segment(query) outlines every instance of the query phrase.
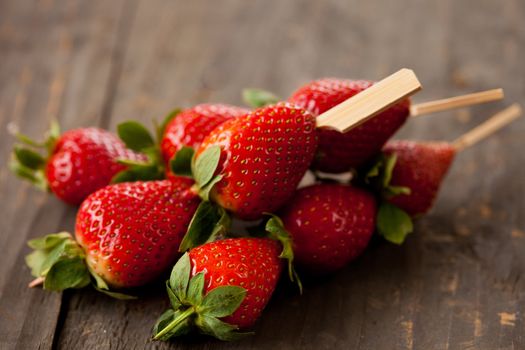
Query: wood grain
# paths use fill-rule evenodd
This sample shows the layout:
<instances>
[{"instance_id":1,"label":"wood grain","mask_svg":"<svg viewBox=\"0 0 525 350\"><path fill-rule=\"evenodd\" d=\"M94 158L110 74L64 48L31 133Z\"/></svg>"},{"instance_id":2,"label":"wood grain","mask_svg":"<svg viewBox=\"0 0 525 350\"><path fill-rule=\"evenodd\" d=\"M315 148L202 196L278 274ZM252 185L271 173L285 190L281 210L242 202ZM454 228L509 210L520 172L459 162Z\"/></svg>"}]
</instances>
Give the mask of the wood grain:
<instances>
[{"instance_id":1,"label":"wood grain","mask_svg":"<svg viewBox=\"0 0 525 350\"><path fill-rule=\"evenodd\" d=\"M525 103L525 26L525 4L518 0L494 1L488 0L423 2L414 0L384 1L330 0L326 1L224 0L218 6L205 0L31 1L1 0L0 9L0 129L13 121L33 137L39 135L55 115L66 129L82 125L101 125L113 129L122 120L160 118L174 107L210 101L238 104L243 87L261 87L285 96L305 81L326 76L379 79L404 66L415 70L425 89L413 99L424 101L502 86L505 90L505 101L411 120L398 135L403 138L452 140L512 102ZM525 122L521 120L459 155L446 180L433 212L416 222L416 231L401 248L375 240L363 257L334 276L307 281L303 297L283 281L255 330L257 335L238 343L227 344L206 338L186 338L167 344L149 342L150 326L167 305L161 286L151 286L140 292L145 296L139 301L115 301L90 290L52 294L24 288L31 277L23 264L26 238L62 229L73 229L75 210L17 181L2 167L0 171L0 247L5 247L0 258L0 349L207 349L211 348L268 349L525 349L525 199L525 156L522 150ZM6 164L13 140L0 137L0 162Z\"/></svg>"},{"instance_id":2,"label":"wood grain","mask_svg":"<svg viewBox=\"0 0 525 350\"><path fill-rule=\"evenodd\" d=\"M114 61L113 48L116 38L119 16L124 4L120 1L94 4L78 1L43 1L39 2L2 2L0 29L3 55L0 67L2 86L0 91L1 129L5 131L7 122L16 123L25 132L34 137L42 136L52 118L57 118L65 129L83 125L100 125L102 110L107 97L106 89ZM62 296L58 293L44 293L40 290L26 288L30 278L29 272L24 263L24 257L28 251L24 246L28 238L63 229L72 230L76 209L67 207L58 201L34 190L5 172L8 167L2 167L0 188L2 192L1 212L2 218L2 232L0 242L5 249L0 266L0 349L16 349L51 348L61 307ZM0 139L2 164L6 164L13 139L6 137Z\"/></svg>"}]
</instances>

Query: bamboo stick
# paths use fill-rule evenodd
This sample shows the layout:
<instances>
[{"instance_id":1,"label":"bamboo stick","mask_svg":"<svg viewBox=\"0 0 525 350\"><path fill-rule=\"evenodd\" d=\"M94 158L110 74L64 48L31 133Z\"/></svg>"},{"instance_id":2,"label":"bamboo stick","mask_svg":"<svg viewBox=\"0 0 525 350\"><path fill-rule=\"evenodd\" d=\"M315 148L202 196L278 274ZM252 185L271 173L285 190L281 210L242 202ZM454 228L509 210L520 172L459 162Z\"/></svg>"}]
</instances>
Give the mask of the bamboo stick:
<instances>
[{"instance_id":1,"label":"bamboo stick","mask_svg":"<svg viewBox=\"0 0 525 350\"><path fill-rule=\"evenodd\" d=\"M338 105L323 113L317 117L317 127L334 129L340 132L346 132L366 121L406 97L413 94L421 89L421 85L413 71L405 68L400 70L367 89L357 94Z\"/></svg>"},{"instance_id":2,"label":"bamboo stick","mask_svg":"<svg viewBox=\"0 0 525 350\"><path fill-rule=\"evenodd\" d=\"M513 121L521 116L522 110L520 104L514 104L509 107L501 111L483 123L458 138L452 142L453 147L459 152L475 144Z\"/></svg>"},{"instance_id":3,"label":"bamboo stick","mask_svg":"<svg viewBox=\"0 0 525 350\"><path fill-rule=\"evenodd\" d=\"M412 105L410 110L410 114L412 117L424 115L437 112L480 104L500 100L504 97L503 89L499 88L490 90L458 96Z\"/></svg>"}]
</instances>

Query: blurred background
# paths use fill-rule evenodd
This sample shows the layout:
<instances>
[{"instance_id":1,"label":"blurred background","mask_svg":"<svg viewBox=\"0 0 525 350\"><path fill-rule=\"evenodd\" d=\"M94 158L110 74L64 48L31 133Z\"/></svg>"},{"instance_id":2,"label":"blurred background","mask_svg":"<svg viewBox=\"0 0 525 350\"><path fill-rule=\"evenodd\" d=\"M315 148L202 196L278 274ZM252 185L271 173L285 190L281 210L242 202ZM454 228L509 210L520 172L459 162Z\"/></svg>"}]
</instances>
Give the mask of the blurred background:
<instances>
[{"instance_id":1,"label":"blurred background","mask_svg":"<svg viewBox=\"0 0 525 350\"><path fill-rule=\"evenodd\" d=\"M166 303L154 297L135 303L114 302L89 291L50 294L26 289L28 273L23 265L26 238L73 227L75 211L9 175L6 166L14 140L6 132L7 124L14 123L33 138L42 135L52 118L57 118L64 129L92 125L112 129L122 120L160 118L175 107L185 107L204 102L241 103L240 91L245 87L260 87L285 97L304 82L321 77L380 79L404 66L415 70L425 89L414 98L415 102L501 87L505 89L506 99L501 102L413 119L401 130L399 138L451 140L513 102L525 103L525 2L521 0L408 0L386 1L331 0L327 1L237 0L208 1L202 0L0 0L0 185L0 248L0 340L1 348L155 348L147 342L150 326ZM524 152L525 121L521 120L459 156L448 177L433 213L417 222L415 233L402 248L378 242L360 260L337 275L310 286L302 298L287 290L277 295L252 338L232 346L242 348L353 348L372 349L525 348L523 313L525 309L525 211ZM219 342L173 344L172 348L220 346Z\"/></svg>"}]
</instances>

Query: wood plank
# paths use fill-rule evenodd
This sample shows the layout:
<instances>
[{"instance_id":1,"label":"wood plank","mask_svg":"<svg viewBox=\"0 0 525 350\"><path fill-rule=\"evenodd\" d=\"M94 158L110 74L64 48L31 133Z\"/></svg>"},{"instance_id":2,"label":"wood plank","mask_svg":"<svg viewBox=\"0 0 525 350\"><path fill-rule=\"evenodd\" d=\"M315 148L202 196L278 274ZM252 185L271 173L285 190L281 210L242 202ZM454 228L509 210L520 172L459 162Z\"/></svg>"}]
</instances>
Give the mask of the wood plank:
<instances>
[{"instance_id":1,"label":"wood plank","mask_svg":"<svg viewBox=\"0 0 525 350\"><path fill-rule=\"evenodd\" d=\"M34 137L41 135L47 128L51 119L57 116L64 129L85 125L98 125L103 107L112 64L112 48L116 40L118 18L124 2L89 2L74 1L14 2L1 3L0 27L1 51L0 78L3 83L0 87L0 129L5 130L7 123L14 122L25 132ZM29 271L25 266L24 257L28 252L25 243L28 238L63 229L73 230L75 210L46 195L38 192L6 172L6 168L2 168L0 175L2 233L0 237L0 245L10 248L3 251L4 263L0 264L0 348L31 349L35 348L48 349L52 347L62 296L58 293L46 293L38 289L28 289L27 284L31 278ZM0 138L0 160L4 165L7 161L13 140L9 137Z\"/></svg>"},{"instance_id":2,"label":"wood plank","mask_svg":"<svg viewBox=\"0 0 525 350\"><path fill-rule=\"evenodd\" d=\"M57 37L55 26L40 24L48 13L14 1L0 3L1 18L14 18L21 24L35 10L30 26L16 33L16 39L3 39L10 26L0 25L0 37L9 65L0 65L0 80L13 83L0 86L0 121L18 120L35 135L42 127L26 117L46 108L56 110L69 127L81 121L113 126L129 117L142 120L159 117L176 105L186 106L205 101L240 103L240 90L244 87L263 87L285 96L301 83L324 76L333 76L378 79L404 66L414 69L426 89L416 99L426 100L502 86L508 101L525 103L525 69L521 61L525 53L524 4L518 0L502 3L484 0L472 3L447 0L434 3L406 0L391 3L375 0L365 2L337 0L318 2L251 1L227 0L214 7L204 0L188 1L139 0L136 12L133 3L120 12L120 3L78 5L83 19L65 25L76 39L67 59L59 53L42 63L38 59ZM231 345L204 338L186 338L167 344L148 342L151 324L167 305L161 285L147 288L144 299L129 302L115 301L91 290L67 292L55 344L58 349L141 349L232 348L247 349L342 348L373 349L524 348L525 273L525 189L522 144L525 122L519 121L511 128L459 155L446 181L434 211L416 223L416 231L404 246L398 247L375 240L363 257L334 276L306 281L305 295L299 296L284 281L257 326L255 336ZM5 258L9 266L0 265L0 286L10 284L10 289L1 288L0 313L14 319L7 332L1 327L5 347L33 348L35 333L44 337L42 347L50 347L52 327L41 327L43 322L56 319L61 300L55 295L24 289L25 275L12 265L21 263L20 250L27 236L36 234L33 230L72 226L73 214L58 203L23 187L0 171L0 190L14 205L1 201L0 213L8 233L16 227L22 236L0 234L0 245L10 247ZM398 136L403 137L451 140L504 106L503 102L473 108L471 113L461 110L412 120ZM47 103L48 97L36 84L50 85L53 78L42 79L42 71L67 78L61 102ZM107 31L123 39L112 52L113 41L101 38ZM23 54L36 30L40 44ZM54 313L50 318L29 316L42 313L47 304ZM59 66L72 60L82 67L59 70ZM5 160L7 141L0 139L0 160ZM116 19L119 13L125 19L117 30ZM95 13L105 14L105 27Z\"/></svg>"}]
</instances>

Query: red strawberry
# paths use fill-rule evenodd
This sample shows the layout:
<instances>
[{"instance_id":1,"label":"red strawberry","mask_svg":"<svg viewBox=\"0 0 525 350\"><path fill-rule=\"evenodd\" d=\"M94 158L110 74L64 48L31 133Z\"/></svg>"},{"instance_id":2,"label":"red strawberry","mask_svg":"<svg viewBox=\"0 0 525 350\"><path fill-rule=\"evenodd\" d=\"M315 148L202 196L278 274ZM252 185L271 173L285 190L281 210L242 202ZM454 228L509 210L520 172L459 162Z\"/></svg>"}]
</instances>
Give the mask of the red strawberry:
<instances>
[{"instance_id":1,"label":"red strawberry","mask_svg":"<svg viewBox=\"0 0 525 350\"><path fill-rule=\"evenodd\" d=\"M323 129L318 129L319 145L313 168L324 172L335 173L341 173L359 167L369 160L379 152L385 143L404 123L408 117L410 103L408 99L402 101L359 126L343 134L336 131ZM328 110L374 84L370 81L354 80L346 80L327 78L311 82L300 88L289 98L289 102L306 109L316 116Z\"/></svg>"},{"instance_id":2,"label":"red strawberry","mask_svg":"<svg viewBox=\"0 0 525 350\"><path fill-rule=\"evenodd\" d=\"M97 191L89 196L82 204L77 215L76 226L76 243L67 232L57 239L55 234L31 241L30 246L37 250L27 258L35 276L44 278L44 288L54 290L84 286L89 280L88 268L93 275L99 288L107 290L108 286L120 288L141 286L155 279L173 263L177 257L179 244L200 201L199 197L192 191L193 180L179 177L169 180L126 183L111 185ZM78 285L78 279L71 280L71 274L65 269L72 260L77 271L76 277L82 277L83 284ZM52 269L43 268L38 258L39 254L51 255L58 260L45 264Z\"/></svg>"},{"instance_id":3,"label":"red strawberry","mask_svg":"<svg viewBox=\"0 0 525 350\"><path fill-rule=\"evenodd\" d=\"M163 157L166 163L184 146L195 148L199 147L203 139L216 127L229 119L239 117L249 113L249 110L239 107L222 104L201 104L182 111L167 124L161 142L161 148Z\"/></svg>"},{"instance_id":4,"label":"red strawberry","mask_svg":"<svg viewBox=\"0 0 525 350\"><path fill-rule=\"evenodd\" d=\"M402 209L412 216L422 215L429 211L432 206L444 177L450 167L456 153L451 144L444 142L424 142L402 141L391 141L384 147L384 153L388 155L396 155L396 161L391 175L391 179L389 185L406 187L410 189L410 193L399 194L389 197L388 201L393 204Z\"/></svg>"},{"instance_id":5,"label":"red strawberry","mask_svg":"<svg viewBox=\"0 0 525 350\"><path fill-rule=\"evenodd\" d=\"M250 328L258 319L274 291L282 269L283 264L279 256L281 248L278 242L267 238L232 238L205 244L191 250L180 259L173 269L167 288L172 307L161 316L154 328L154 340L164 340L186 333L196 327L201 332L225 340L235 340L244 334L237 331Z\"/></svg>"},{"instance_id":6,"label":"red strawberry","mask_svg":"<svg viewBox=\"0 0 525 350\"><path fill-rule=\"evenodd\" d=\"M114 176L127 167L119 163L118 159L126 159L132 161L143 161L145 157L128 149L113 133L97 128L81 128L68 131L59 136L57 132L47 140L46 144L40 146L46 146L51 154L45 159L37 153L27 148L15 147L15 161L12 165L12 169L19 175L28 179L38 186L44 188L48 188L58 197L69 204L78 205L90 194L109 184ZM24 141L29 142L26 137L21 137Z\"/></svg>"},{"instance_id":7,"label":"red strawberry","mask_svg":"<svg viewBox=\"0 0 525 350\"><path fill-rule=\"evenodd\" d=\"M304 110L287 104L279 104L258 109L244 116L227 121L211 132L204 140L196 154L194 166L194 176L199 186L209 192L212 200L224 208L232 212L239 218L249 220L261 218L263 213L276 211L293 193L312 161L317 143L314 117Z\"/></svg>"},{"instance_id":8,"label":"red strawberry","mask_svg":"<svg viewBox=\"0 0 525 350\"><path fill-rule=\"evenodd\" d=\"M341 268L360 255L367 246L375 228L376 204L374 196L364 190L341 184L317 184L299 189L279 214L285 229L291 235L295 261L298 266L311 273L329 273Z\"/></svg>"}]
</instances>

